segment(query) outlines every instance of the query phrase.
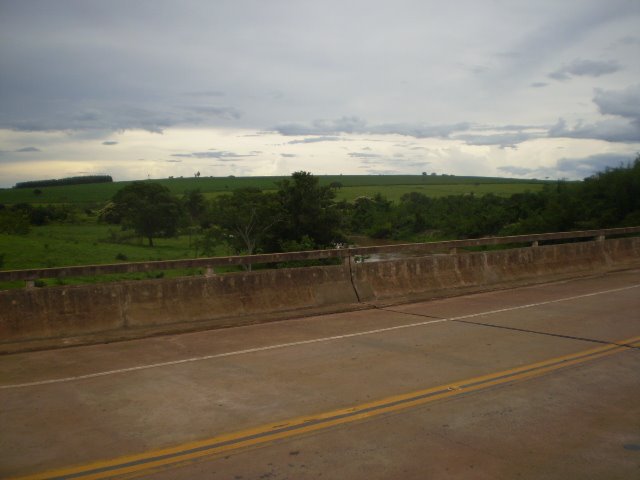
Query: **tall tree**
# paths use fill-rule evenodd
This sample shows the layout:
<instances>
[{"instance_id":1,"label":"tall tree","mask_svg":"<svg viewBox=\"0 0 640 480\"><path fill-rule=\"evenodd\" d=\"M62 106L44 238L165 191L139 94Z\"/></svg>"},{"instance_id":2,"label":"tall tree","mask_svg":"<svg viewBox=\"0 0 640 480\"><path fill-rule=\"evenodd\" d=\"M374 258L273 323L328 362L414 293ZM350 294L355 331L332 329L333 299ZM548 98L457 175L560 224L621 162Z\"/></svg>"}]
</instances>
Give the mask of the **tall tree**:
<instances>
[{"instance_id":1,"label":"tall tree","mask_svg":"<svg viewBox=\"0 0 640 480\"><path fill-rule=\"evenodd\" d=\"M186 211L188 213L190 224L195 225L201 222L206 211L206 200L203 194L198 189L186 191L183 200L183 204Z\"/></svg>"},{"instance_id":2,"label":"tall tree","mask_svg":"<svg viewBox=\"0 0 640 480\"><path fill-rule=\"evenodd\" d=\"M121 224L124 229L132 228L141 236L148 239L149 246L153 246L153 237L169 237L175 235L183 212L179 201L170 192L168 188L156 183L138 181L128 185L116 193L112 200L114 214L112 219Z\"/></svg>"},{"instance_id":3,"label":"tall tree","mask_svg":"<svg viewBox=\"0 0 640 480\"><path fill-rule=\"evenodd\" d=\"M340 229L341 223L341 217L335 203L335 191L329 186L321 186L317 177L308 172L300 171L292 174L291 179L286 179L278 183L279 188L277 195L285 216L284 221L278 224L278 234L282 247L286 242L299 243L308 243L307 239L311 239L315 248L324 248L329 246L333 243L344 239Z\"/></svg>"},{"instance_id":4,"label":"tall tree","mask_svg":"<svg viewBox=\"0 0 640 480\"><path fill-rule=\"evenodd\" d=\"M245 253L250 255L259 250L265 249L265 241L275 225L282 220L282 215L275 195L271 193L263 193L260 189L253 187L236 189L229 195L222 195L216 198L213 204L210 220L222 229L226 238L226 242L233 248L236 253Z\"/></svg>"}]
</instances>

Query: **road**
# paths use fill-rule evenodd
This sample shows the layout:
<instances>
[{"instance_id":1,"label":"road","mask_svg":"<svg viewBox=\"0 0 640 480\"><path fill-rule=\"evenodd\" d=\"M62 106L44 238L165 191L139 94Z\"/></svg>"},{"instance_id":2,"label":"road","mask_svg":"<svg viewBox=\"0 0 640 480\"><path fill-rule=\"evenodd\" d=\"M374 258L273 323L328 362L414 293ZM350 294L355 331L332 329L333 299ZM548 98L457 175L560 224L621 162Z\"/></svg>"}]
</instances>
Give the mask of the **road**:
<instances>
[{"instance_id":1,"label":"road","mask_svg":"<svg viewBox=\"0 0 640 480\"><path fill-rule=\"evenodd\" d=\"M108 344L2 356L0 360L0 477L5 478L47 478L260 479L336 478L361 479L640 478L640 269L594 277L432 301L227 329Z\"/></svg>"}]
</instances>

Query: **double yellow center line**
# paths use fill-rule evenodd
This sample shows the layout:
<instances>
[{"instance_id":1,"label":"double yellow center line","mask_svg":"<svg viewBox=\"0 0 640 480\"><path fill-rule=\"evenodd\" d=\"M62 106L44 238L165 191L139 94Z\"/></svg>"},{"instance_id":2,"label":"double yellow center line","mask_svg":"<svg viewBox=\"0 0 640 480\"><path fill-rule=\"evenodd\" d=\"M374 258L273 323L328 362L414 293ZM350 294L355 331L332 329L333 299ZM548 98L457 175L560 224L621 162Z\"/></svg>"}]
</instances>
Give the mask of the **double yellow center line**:
<instances>
[{"instance_id":1,"label":"double yellow center line","mask_svg":"<svg viewBox=\"0 0 640 480\"><path fill-rule=\"evenodd\" d=\"M320 430L335 426L366 419L439 400L512 382L520 381L631 349L640 348L640 337L635 337L600 347L507 370L418 391L390 397L348 408L331 411L309 416L300 417L173 447L94 463L51 471L19 478L23 480L66 479L99 479L117 476L135 476L155 470L191 462L197 459L277 440Z\"/></svg>"}]
</instances>

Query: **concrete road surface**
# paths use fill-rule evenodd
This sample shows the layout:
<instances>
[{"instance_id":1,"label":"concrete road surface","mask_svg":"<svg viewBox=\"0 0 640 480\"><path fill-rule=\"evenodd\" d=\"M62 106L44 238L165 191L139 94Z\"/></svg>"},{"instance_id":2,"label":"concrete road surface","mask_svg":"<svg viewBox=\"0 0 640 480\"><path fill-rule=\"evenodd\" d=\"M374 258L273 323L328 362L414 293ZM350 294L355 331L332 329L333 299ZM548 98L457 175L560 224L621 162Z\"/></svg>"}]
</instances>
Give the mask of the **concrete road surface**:
<instances>
[{"instance_id":1,"label":"concrete road surface","mask_svg":"<svg viewBox=\"0 0 640 480\"><path fill-rule=\"evenodd\" d=\"M111 344L0 356L0 478L37 478L278 479L324 478L329 479L497 479L640 478L640 269L570 281L348 313L305 318L239 328L162 337Z\"/></svg>"}]
</instances>

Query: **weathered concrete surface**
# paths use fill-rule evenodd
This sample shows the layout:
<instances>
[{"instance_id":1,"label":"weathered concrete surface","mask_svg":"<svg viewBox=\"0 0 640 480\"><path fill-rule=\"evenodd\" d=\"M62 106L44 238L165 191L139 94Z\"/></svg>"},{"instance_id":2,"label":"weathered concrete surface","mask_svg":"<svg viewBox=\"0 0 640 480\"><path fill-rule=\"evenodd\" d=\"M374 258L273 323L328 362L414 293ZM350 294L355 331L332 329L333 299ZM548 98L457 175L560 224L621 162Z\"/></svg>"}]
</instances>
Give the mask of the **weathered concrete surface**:
<instances>
[{"instance_id":1,"label":"weathered concrete surface","mask_svg":"<svg viewBox=\"0 0 640 480\"><path fill-rule=\"evenodd\" d=\"M200 277L188 277L166 280L155 280L33 289L13 290L0 292L0 353L63 345L94 343L147 336L162 333L241 325L279 318L287 318L308 310L318 313L360 308L350 305L357 302L348 269L343 266L327 266L227 274L222 276Z\"/></svg>"},{"instance_id":2,"label":"weathered concrete surface","mask_svg":"<svg viewBox=\"0 0 640 480\"><path fill-rule=\"evenodd\" d=\"M511 286L569 278L640 264L640 239L628 239L584 242L567 244L452 255L436 255L358 265L353 279L361 301L385 301L395 303L481 290L507 284Z\"/></svg>"},{"instance_id":3,"label":"weathered concrete surface","mask_svg":"<svg viewBox=\"0 0 640 480\"><path fill-rule=\"evenodd\" d=\"M291 418L358 405L368 401L518 367L640 335L640 270L632 270L596 277L392 307L235 328L100 345L0 356L0 451L0 476L21 475L168 447ZM640 467L640 375L640 350L632 349L521 383L509 383L470 394L274 442L248 450L239 449L180 468L155 473L157 478L544 478L634 478ZM64 378L68 381L20 387L14 385ZM86 378L70 378L108 371L112 373Z\"/></svg>"},{"instance_id":4,"label":"weathered concrete surface","mask_svg":"<svg viewBox=\"0 0 640 480\"><path fill-rule=\"evenodd\" d=\"M442 479L507 480L628 479L637 478L639 472L640 410L637 406L638 382L633 380L638 364L638 354L617 357L521 384L417 408L411 411L276 443L267 447L244 451L191 465L149 475L152 480L172 480L177 478L204 479L212 478L257 480L312 479L332 478L374 480L400 479L407 480Z\"/></svg>"},{"instance_id":5,"label":"weathered concrete surface","mask_svg":"<svg viewBox=\"0 0 640 480\"><path fill-rule=\"evenodd\" d=\"M627 238L485 252L418 257L378 262L237 273L210 277L191 277L93 285L0 291L0 353L52 347L104 342L162 334L241 325L287 318L300 315L363 309L362 302L390 304L535 283L632 267L640 265L640 238Z\"/></svg>"}]
</instances>

